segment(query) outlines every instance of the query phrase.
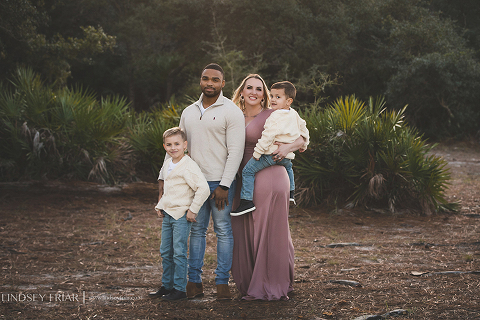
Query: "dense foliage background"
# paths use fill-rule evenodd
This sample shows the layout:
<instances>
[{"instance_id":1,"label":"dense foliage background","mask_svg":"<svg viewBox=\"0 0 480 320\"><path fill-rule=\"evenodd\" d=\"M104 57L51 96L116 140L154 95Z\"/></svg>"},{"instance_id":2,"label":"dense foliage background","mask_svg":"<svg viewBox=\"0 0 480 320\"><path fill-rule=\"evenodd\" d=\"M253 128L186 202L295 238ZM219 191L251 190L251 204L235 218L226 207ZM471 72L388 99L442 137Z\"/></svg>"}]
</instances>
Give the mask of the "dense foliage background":
<instances>
[{"instance_id":1,"label":"dense foliage background","mask_svg":"<svg viewBox=\"0 0 480 320\"><path fill-rule=\"evenodd\" d=\"M356 178L345 177L353 188L349 198L355 203L368 202L367 183L413 178L407 182L384 184L373 193L391 207L413 193L417 194L416 203L434 210L446 205L441 197L448 175L442 162L428 157L424 139L436 140L477 135L479 131L480 115L480 8L476 0L453 1L445 0L244 0L240 1L226 0L8 0L0 2L0 137L1 141L0 176L2 180L9 180L65 177L96 180L111 183L135 179L141 172L154 175L163 160L161 133L170 126L177 124L180 111L199 95L199 74L204 65L213 61L222 65L226 72L225 95L230 96L235 88L248 73L260 73L269 84L282 80L290 80L297 86L298 94L295 105L304 115L311 130L328 130L312 139L311 160L298 167L309 177L326 178L318 167L332 171L323 160L331 159L335 165L348 165L360 175ZM383 96L381 112L367 108L348 136L333 119L341 101L368 101L377 96ZM378 134L390 134L391 139L380 143L367 134L370 126L380 121L380 114L401 115L401 130L391 131L387 124ZM314 178L304 202L316 202L324 191L339 195L334 183L317 185ZM351 163L348 157L363 144L374 146L367 155L358 155L365 163ZM420 170L415 174L408 161L416 161ZM410 189L407 193L396 193L396 189ZM398 145L414 153L399 151Z\"/></svg>"},{"instance_id":2,"label":"dense foliage background","mask_svg":"<svg viewBox=\"0 0 480 320\"><path fill-rule=\"evenodd\" d=\"M295 83L300 90L297 105L307 105L327 99L331 101L351 93L364 100L371 96L385 95L389 107L399 109L408 104L406 118L429 137L436 138L477 134L480 117L480 7L477 0L452 1L446 0L271 0L267 1L199 0L9 0L0 2L0 76L4 81L20 66L31 68L49 82L58 86L79 84L90 89L98 96L123 95L136 111L148 110L169 101L173 95L180 102L185 102L185 96L198 96L198 74L205 64L215 61L223 65L227 73L225 93L229 96L245 75L252 72L259 72L269 84L287 79ZM322 90L326 77L336 84Z\"/></svg>"}]
</instances>

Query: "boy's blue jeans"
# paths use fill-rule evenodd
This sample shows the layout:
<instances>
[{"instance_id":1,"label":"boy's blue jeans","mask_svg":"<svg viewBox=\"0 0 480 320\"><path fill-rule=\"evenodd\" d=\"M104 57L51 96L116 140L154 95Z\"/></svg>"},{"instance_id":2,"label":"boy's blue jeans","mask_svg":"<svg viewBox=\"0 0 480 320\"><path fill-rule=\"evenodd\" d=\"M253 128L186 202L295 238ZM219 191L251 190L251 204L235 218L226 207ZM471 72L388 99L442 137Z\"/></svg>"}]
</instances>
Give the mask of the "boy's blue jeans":
<instances>
[{"instance_id":1,"label":"boy's blue jeans","mask_svg":"<svg viewBox=\"0 0 480 320\"><path fill-rule=\"evenodd\" d=\"M206 235L210 220L211 214L217 239L217 267L215 271L216 276L215 279L216 284L228 284L233 255L233 238L230 214L235 193L236 181L233 181L229 189L228 198L228 203L223 210L219 210L215 204L215 199L208 198L200 209L196 218L197 222L192 224L190 236L190 243L188 263L188 278L190 282L201 283L202 281L201 275L203 271L202 268L204 264L204 258L206 246ZM220 181L208 181L211 193L219 186Z\"/></svg>"},{"instance_id":2,"label":"boy's blue jeans","mask_svg":"<svg viewBox=\"0 0 480 320\"><path fill-rule=\"evenodd\" d=\"M242 171L242 180L241 199L253 201L253 195L255 176L256 173L263 169L273 165L282 165L286 168L287 172L290 182L290 191L295 190L294 176L292 162L290 159L285 158L279 161L274 161L272 155L268 155L262 154L258 161L252 157L247 163Z\"/></svg>"},{"instance_id":3,"label":"boy's blue jeans","mask_svg":"<svg viewBox=\"0 0 480 320\"><path fill-rule=\"evenodd\" d=\"M186 291L187 279L187 259L188 239L192 223L187 221L186 214L177 220L173 218L167 213L163 211L165 215L163 219L162 227L160 251L162 259L163 272L162 277L162 285L168 290L174 289L184 292Z\"/></svg>"}]
</instances>

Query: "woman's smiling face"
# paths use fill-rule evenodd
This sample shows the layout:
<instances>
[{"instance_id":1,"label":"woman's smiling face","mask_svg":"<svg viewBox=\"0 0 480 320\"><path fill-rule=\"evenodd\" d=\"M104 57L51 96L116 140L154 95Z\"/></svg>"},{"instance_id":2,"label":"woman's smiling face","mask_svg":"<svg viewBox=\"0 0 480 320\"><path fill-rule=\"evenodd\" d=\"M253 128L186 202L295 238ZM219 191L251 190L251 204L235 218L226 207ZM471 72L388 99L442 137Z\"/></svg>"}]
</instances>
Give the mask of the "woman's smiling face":
<instances>
[{"instance_id":1,"label":"woman's smiling face","mask_svg":"<svg viewBox=\"0 0 480 320\"><path fill-rule=\"evenodd\" d=\"M255 106L260 105L262 100L263 98L264 100L265 93L263 88L263 84L261 80L255 78L251 78L247 80L246 80L244 88L242 91L242 95L244 99L246 105Z\"/></svg>"}]
</instances>

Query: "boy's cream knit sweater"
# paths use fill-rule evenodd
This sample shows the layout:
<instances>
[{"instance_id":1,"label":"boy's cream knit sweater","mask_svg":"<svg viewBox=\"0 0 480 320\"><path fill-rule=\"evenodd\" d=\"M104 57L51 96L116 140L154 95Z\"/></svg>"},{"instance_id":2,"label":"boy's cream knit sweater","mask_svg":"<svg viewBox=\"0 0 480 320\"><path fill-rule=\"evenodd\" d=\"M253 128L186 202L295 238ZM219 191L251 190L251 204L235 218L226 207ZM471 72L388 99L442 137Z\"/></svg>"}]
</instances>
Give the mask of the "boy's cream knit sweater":
<instances>
[{"instance_id":1,"label":"boy's cream knit sweater","mask_svg":"<svg viewBox=\"0 0 480 320\"><path fill-rule=\"evenodd\" d=\"M193 213L197 213L210 194L209 186L198 165L186 154L178 163L176 167L167 175L166 174L172 158L166 159L160 171L164 178L164 191L163 195L155 208L159 210L163 210L172 217L177 220L185 215L189 208Z\"/></svg>"}]
</instances>

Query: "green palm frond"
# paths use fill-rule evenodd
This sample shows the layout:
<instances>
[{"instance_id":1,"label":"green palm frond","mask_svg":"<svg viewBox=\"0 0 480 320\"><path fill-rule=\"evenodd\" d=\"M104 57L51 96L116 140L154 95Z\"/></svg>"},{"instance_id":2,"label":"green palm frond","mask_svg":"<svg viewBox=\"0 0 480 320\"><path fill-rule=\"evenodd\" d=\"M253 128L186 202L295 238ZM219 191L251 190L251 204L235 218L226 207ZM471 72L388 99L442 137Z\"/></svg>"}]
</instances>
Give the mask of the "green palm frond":
<instances>
[{"instance_id":1,"label":"green palm frond","mask_svg":"<svg viewBox=\"0 0 480 320\"><path fill-rule=\"evenodd\" d=\"M24 111L26 118L37 123L43 124L46 121L48 121L48 112L54 99L54 94L51 86L47 85L41 80L40 76L31 69L20 68L16 72L14 77L11 81L11 83L15 89L15 94L21 96L25 103Z\"/></svg>"},{"instance_id":2,"label":"green palm frond","mask_svg":"<svg viewBox=\"0 0 480 320\"><path fill-rule=\"evenodd\" d=\"M364 103L357 99L353 95L343 98L339 98L332 104L333 110L337 120L337 129L342 131L347 134L351 134L360 119L364 116L365 112Z\"/></svg>"},{"instance_id":3,"label":"green palm frond","mask_svg":"<svg viewBox=\"0 0 480 320\"><path fill-rule=\"evenodd\" d=\"M143 113L136 115L134 123L129 128L128 138L132 146L136 151L144 162L152 168L152 173L157 174L162 165L165 156L165 152L163 146L163 134L165 130L178 125L179 118L175 107L173 105L171 108L165 109L156 109L149 113Z\"/></svg>"}]
</instances>

